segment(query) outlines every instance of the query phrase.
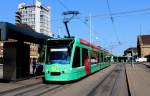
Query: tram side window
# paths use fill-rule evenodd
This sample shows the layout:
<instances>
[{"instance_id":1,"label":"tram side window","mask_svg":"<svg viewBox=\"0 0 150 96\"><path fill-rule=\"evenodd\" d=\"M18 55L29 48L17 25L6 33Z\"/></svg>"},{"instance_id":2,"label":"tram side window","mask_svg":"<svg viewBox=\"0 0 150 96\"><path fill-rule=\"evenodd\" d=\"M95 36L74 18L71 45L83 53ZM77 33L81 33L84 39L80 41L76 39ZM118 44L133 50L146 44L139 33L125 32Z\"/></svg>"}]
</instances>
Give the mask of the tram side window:
<instances>
[{"instance_id":1,"label":"tram side window","mask_svg":"<svg viewBox=\"0 0 150 96\"><path fill-rule=\"evenodd\" d=\"M93 52L92 50L91 57L91 64L95 64L99 62L98 57L99 59L98 52L94 51Z\"/></svg>"},{"instance_id":2,"label":"tram side window","mask_svg":"<svg viewBox=\"0 0 150 96\"><path fill-rule=\"evenodd\" d=\"M73 68L80 67L80 48L78 47L76 47L74 55L73 64L72 66Z\"/></svg>"},{"instance_id":3,"label":"tram side window","mask_svg":"<svg viewBox=\"0 0 150 96\"><path fill-rule=\"evenodd\" d=\"M85 62L85 61L88 57L88 50L83 48L82 51L82 66L84 66Z\"/></svg>"}]
</instances>

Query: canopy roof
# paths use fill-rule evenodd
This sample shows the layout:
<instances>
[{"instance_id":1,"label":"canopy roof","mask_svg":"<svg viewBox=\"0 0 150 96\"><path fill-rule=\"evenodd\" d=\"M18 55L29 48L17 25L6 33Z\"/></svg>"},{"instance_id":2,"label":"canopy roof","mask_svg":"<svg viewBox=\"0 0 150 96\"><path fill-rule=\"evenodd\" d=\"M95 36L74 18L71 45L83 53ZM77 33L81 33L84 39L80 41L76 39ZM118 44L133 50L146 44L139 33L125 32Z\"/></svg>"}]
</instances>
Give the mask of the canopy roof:
<instances>
[{"instance_id":1,"label":"canopy roof","mask_svg":"<svg viewBox=\"0 0 150 96\"><path fill-rule=\"evenodd\" d=\"M35 43L39 44L45 42L43 41L47 41L45 40L52 37L45 35L41 33L35 32L34 30L27 28L20 27L10 23L6 22L0 22L0 40L3 41L7 41L9 38L19 40L17 41L22 41Z\"/></svg>"}]
</instances>

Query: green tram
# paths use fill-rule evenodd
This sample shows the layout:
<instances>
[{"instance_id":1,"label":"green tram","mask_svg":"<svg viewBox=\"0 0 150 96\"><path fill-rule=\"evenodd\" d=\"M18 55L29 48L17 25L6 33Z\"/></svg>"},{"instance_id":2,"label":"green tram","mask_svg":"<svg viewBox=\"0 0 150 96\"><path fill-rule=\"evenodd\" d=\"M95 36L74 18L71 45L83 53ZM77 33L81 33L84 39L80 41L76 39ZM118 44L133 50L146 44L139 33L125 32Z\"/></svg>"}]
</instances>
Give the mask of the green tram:
<instances>
[{"instance_id":1,"label":"green tram","mask_svg":"<svg viewBox=\"0 0 150 96\"><path fill-rule=\"evenodd\" d=\"M107 67L111 64L110 63L105 61L104 57L105 52L98 47L95 46L82 39L76 38L58 38L60 39L55 39L47 40L46 53L45 57L44 74L44 81L71 81L76 80L91 74L97 71Z\"/></svg>"}]
</instances>

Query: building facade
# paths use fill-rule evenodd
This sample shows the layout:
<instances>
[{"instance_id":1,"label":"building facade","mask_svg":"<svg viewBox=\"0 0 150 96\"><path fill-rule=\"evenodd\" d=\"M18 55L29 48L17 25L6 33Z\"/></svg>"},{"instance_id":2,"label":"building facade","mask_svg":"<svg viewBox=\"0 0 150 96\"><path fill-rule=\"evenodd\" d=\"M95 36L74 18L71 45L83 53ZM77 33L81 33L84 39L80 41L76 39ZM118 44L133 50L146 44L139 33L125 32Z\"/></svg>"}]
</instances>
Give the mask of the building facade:
<instances>
[{"instance_id":1,"label":"building facade","mask_svg":"<svg viewBox=\"0 0 150 96\"><path fill-rule=\"evenodd\" d=\"M142 36L138 36L137 41L138 57L150 57L150 35L140 35Z\"/></svg>"},{"instance_id":2,"label":"building facade","mask_svg":"<svg viewBox=\"0 0 150 96\"><path fill-rule=\"evenodd\" d=\"M135 47L131 47L129 48L124 51L124 57L128 58L127 59L127 61L135 60L134 61L137 59L138 55L137 48Z\"/></svg>"},{"instance_id":3,"label":"building facade","mask_svg":"<svg viewBox=\"0 0 150 96\"><path fill-rule=\"evenodd\" d=\"M136 47L132 47L127 49L124 51L124 56L127 57L133 57L131 56L137 57L138 53L137 52L137 48Z\"/></svg>"},{"instance_id":4,"label":"building facade","mask_svg":"<svg viewBox=\"0 0 150 96\"><path fill-rule=\"evenodd\" d=\"M50 36L52 36L50 24L51 19L50 15L51 17L51 12L50 7L46 7L42 6L40 1L39 0L35 0L34 4L30 5L28 5L24 3L19 4L17 9L16 16L16 24L26 24L28 25L37 32Z\"/></svg>"}]
</instances>

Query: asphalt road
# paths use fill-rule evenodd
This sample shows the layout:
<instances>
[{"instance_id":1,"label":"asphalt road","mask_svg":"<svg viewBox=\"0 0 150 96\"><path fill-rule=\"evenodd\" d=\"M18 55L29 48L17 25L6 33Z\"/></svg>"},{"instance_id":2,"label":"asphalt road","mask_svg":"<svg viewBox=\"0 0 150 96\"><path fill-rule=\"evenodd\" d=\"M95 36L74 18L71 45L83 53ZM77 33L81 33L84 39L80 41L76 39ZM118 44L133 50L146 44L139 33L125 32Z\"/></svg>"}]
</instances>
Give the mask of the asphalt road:
<instances>
[{"instance_id":1,"label":"asphalt road","mask_svg":"<svg viewBox=\"0 0 150 96\"><path fill-rule=\"evenodd\" d=\"M76 82L68 84L43 84L42 82L36 85L32 86L24 87L19 89L13 90L4 94L1 94L1 96L128 96L128 91L126 81L126 79L124 67L122 64L114 64L109 67L100 71L85 78Z\"/></svg>"}]
</instances>

